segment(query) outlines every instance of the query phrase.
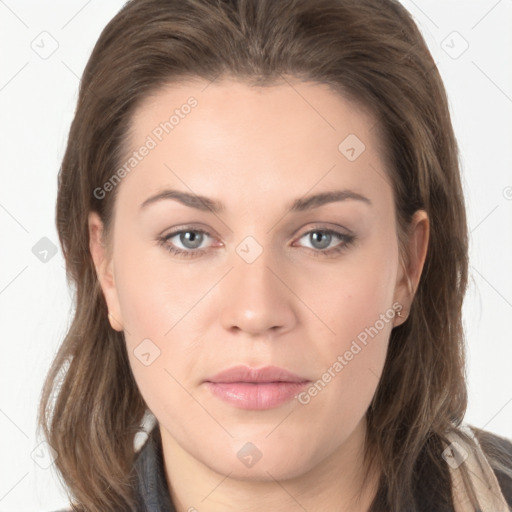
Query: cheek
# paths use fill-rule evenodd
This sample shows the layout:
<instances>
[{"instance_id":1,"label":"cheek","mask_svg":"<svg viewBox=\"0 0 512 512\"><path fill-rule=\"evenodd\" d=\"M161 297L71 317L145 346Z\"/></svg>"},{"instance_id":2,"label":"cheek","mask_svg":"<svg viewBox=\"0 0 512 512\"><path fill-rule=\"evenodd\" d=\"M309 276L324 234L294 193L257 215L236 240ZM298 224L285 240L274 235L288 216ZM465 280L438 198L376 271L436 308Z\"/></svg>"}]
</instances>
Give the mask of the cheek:
<instances>
[{"instance_id":1,"label":"cheek","mask_svg":"<svg viewBox=\"0 0 512 512\"><path fill-rule=\"evenodd\" d=\"M167 275L165 267L160 264L149 264L147 258L136 258L134 252L133 257L127 258L117 266L118 291L124 326L124 332L129 361L137 386L147 405L157 418L167 418L167 422L179 424L179 411L195 411L193 402L182 386L186 384L186 379L189 374L194 375L192 349L189 340L195 337L187 315L194 303L194 286L187 285L184 279L177 273L171 276ZM182 329L188 325L187 336L183 336Z\"/></svg>"},{"instance_id":2,"label":"cheek","mask_svg":"<svg viewBox=\"0 0 512 512\"><path fill-rule=\"evenodd\" d=\"M331 336L327 336L326 348L330 350L339 349L365 329L375 324L392 306L394 300L398 263L398 251L396 245L377 240L363 249L346 254L340 262L322 269L312 269L302 274L298 286L301 295L325 324L332 329ZM395 314L393 309L388 315Z\"/></svg>"},{"instance_id":3,"label":"cheek","mask_svg":"<svg viewBox=\"0 0 512 512\"><path fill-rule=\"evenodd\" d=\"M186 383L188 376L194 374L194 366L198 359L195 355L200 348L194 340L200 338L202 328L199 316L203 310L201 299L218 278L211 272L202 279L197 278L198 271L193 269L194 265L172 265L164 249L145 246L139 241L127 237L118 243L114 261L115 277L129 359L136 382L147 404L155 412L170 400L181 410L176 402L188 399L178 383Z\"/></svg>"},{"instance_id":4,"label":"cheek","mask_svg":"<svg viewBox=\"0 0 512 512\"><path fill-rule=\"evenodd\" d=\"M116 286L124 325L132 338L151 337L158 339L168 339L173 328L185 317L208 287L207 279L201 280L197 279L197 271L192 272L192 265L172 265L171 256L167 257L165 248L142 246L142 242L133 239L131 244L127 239L124 245L119 244L117 256L114 260Z\"/></svg>"},{"instance_id":5,"label":"cheek","mask_svg":"<svg viewBox=\"0 0 512 512\"><path fill-rule=\"evenodd\" d=\"M377 386L385 361L389 338L397 311L393 308L398 256L397 247L383 241L346 259L342 265L325 274L317 274L315 279L305 277L301 287L305 295L308 288L308 296L304 299L333 332L325 331L321 341L316 343L315 350L319 365L323 370L316 385L306 391L302 403L315 402L319 409L354 420L360 417L368 407ZM310 340L316 337L311 333Z\"/></svg>"}]
</instances>

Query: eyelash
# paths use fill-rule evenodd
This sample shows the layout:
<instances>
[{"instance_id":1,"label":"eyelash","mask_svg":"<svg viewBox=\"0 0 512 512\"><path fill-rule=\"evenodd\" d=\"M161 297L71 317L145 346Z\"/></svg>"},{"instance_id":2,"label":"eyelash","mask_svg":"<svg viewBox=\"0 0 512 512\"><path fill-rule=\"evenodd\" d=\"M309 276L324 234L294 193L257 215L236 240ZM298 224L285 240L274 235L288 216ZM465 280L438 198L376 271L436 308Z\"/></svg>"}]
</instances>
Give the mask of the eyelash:
<instances>
[{"instance_id":1,"label":"eyelash","mask_svg":"<svg viewBox=\"0 0 512 512\"><path fill-rule=\"evenodd\" d=\"M347 235L331 229L314 228L303 233L298 239L300 239L309 234L316 232L332 235L340 239L341 243L329 249L325 250L304 247L302 248L312 250L315 257L322 257L320 256L330 257L335 256L345 251L356 241L356 235ZM198 257L205 253L206 249L200 249L182 250L168 243L170 239L177 235L188 232L192 232L202 234L210 237L211 235L206 231L199 229L192 229L180 229L158 238L158 244L174 255L186 258Z\"/></svg>"}]
</instances>

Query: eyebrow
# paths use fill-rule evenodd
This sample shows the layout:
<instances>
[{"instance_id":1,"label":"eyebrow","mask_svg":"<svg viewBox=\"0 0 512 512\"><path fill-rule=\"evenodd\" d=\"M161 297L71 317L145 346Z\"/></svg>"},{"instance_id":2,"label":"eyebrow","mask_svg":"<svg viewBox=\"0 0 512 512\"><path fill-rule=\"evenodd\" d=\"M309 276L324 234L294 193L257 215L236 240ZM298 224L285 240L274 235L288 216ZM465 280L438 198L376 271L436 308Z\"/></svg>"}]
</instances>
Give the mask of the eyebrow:
<instances>
[{"instance_id":1,"label":"eyebrow","mask_svg":"<svg viewBox=\"0 0 512 512\"><path fill-rule=\"evenodd\" d=\"M210 211L214 213L218 213L224 210L224 206L219 201L208 198L207 197L181 191L169 189L166 189L148 198L142 203L140 208L144 209L151 204L164 200L176 200L186 206L203 211Z\"/></svg>"},{"instance_id":2,"label":"eyebrow","mask_svg":"<svg viewBox=\"0 0 512 512\"><path fill-rule=\"evenodd\" d=\"M370 199L363 195L351 190L344 189L344 190L326 192L300 198L294 201L290 209L291 212L297 212L312 209L328 203L337 202L347 200L355 200L363 202L370 206L372 205Z\"/></svg>"},{"instance_id":3,"label":"eyebrow","mask_svg":"<svg viewBox=\"0 0 512 512\"><path fill-rule=\"evenodd\" d=\"M224 205L219 201L203 196L176 190L166 189L146 199L141 205L141 210L146 208L152 204L164 200L175 200L186 206L203 211L209 211L213 213L218 213L224 211ZM348 200L356 200L371 206L372 203L370 199L352 190L344 189L345 190L331 191L299 198L294 201L288 209L291 212L300 212L319 207L325 204Z\"/></svg>"}]
</instances>

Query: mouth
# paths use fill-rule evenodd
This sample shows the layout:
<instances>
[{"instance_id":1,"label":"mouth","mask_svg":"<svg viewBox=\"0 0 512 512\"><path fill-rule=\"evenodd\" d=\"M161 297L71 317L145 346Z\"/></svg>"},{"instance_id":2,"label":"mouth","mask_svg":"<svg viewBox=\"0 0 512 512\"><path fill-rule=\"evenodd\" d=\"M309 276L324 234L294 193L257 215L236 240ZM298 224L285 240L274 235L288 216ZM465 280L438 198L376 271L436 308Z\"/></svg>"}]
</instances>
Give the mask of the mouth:
<instances>
[{"instance_id":1,"label":"mouth","mask_svg":"<svg viewBox=\"0 0 512 512\"><path fill-rule=\"evenodd\" d=\"M264 410L277 407L289 401L311 382L307 379L299 376L282 368L271 366L260 368L253 368L246 366L236 366L223 371L205 380L204 382L213 395L225 402L240 409L257 410Z\"/></svg>"}]
</instances>

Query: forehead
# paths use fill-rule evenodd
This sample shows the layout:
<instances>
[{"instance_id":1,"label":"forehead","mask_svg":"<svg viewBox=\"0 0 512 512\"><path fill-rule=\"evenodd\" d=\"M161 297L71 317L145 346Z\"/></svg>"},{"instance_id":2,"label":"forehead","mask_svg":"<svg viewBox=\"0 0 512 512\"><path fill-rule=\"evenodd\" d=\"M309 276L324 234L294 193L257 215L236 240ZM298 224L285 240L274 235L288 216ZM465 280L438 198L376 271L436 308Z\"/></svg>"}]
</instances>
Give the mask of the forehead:
<instances>
[{"instance_id":1,"label":"forehead","mask_svg":"<svg viewBox=\"0 0 512 512\"><path fill-rule=\"evenodd\" d=\"M207 190L216 196L242 193L246 200L253 200L262 193L269 194L299 196L314 188L340 186L370 188L388 186L381 154L376 119L359 104L348 100L325 85L288 79L276 85L264 87L250 85L237 81L224 79L211 83L200 80L177 84L170 84L144 99L133 115L128 140L129 150L122 165L135 153L122 184L123 193L139 199L167 185L202 194Z\"/></svg>"}]
</instances>

